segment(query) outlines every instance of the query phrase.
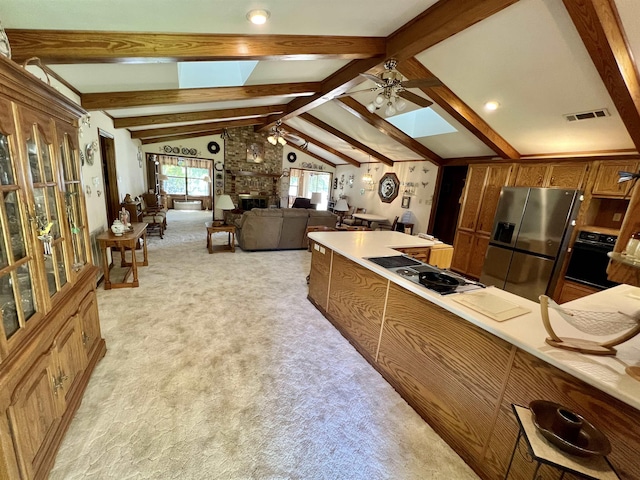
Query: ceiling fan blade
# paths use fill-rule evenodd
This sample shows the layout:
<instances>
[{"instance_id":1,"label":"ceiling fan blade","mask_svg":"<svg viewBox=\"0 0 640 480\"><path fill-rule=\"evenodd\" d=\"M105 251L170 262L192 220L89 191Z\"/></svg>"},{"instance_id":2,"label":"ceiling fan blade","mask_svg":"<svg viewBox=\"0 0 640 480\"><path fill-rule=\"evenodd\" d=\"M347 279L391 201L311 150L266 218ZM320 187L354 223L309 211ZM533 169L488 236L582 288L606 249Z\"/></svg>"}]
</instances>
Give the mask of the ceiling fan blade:
<instances>
[{"instance_id":1,"label":"ceiling fan blade","mask_svg":"<svg viewBox=\"0 0 640 480\"><path fill-rule=\"evenodd\" d=\"M427 108L433 104L431 101L418 95L408 91L404 91L400 93L399 92L399 96L423 108Z\"/></svg>"},{"instance_id":2,"label":"ceiling fan blade","mask_svg":"<svg viewBox=\"0 0 640 480\"><path fill-rule=\"evenodd\" d=\"M432 87L441 86L442 82L436 78L426 78L420 79L408 80L401 82L402 87L407 88L411 88Z\"/></svg>"},{"instance_id":3,"label":"ceiling fan blade","mask_svg":"<svg viewBox=\"0 0 640 480\"><path fill-rule=\"evenodd\" d=\"M374 75L366 73L360 73L359 75L364 77L380 86L384 86L385 84L380 78Z\"/></svg>"}]
</instances>

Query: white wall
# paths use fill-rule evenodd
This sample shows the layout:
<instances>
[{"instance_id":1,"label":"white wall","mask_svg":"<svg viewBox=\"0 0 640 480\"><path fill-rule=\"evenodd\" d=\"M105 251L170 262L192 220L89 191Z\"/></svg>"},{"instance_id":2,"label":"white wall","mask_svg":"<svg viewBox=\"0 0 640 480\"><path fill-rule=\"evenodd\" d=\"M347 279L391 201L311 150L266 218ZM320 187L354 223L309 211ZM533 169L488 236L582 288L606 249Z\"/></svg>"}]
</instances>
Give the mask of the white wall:
<instances>
[{"instance_id":1,"label":"white wall","mask_svg":"<svg viewBox=\"0 0 640 480\"><path fill-rule=\"evenodd\" d=\"M336 177L339 185L337 189L332 190L332 198L336 200L342 195L347 195L349 205L367 209L367 213L378 214L386 217L391 221L398 215L401 220L404 213L409 209L414 225L413 233L426 232L430 217L438 171L438 167L430 162L421 161L417 162L396 162L392 168L381 163L363 164L359 168L350 165L338 166L336 170ZM390 203L383 203L378 195L378 185L381 178L386 172L395 172L400 182L400 194ZM416 184L415 194L410 195L410 205L408 209L401 208L403 192L408 182ZM362 179L369 166L374 182L374 190L369 191L365 189ZM353 186L349 187L348 180L350 175L354 176ZM343 189L340 188L341 179L344 174Z\"/></svg>"},{"instance_id":2,"label":"white wall","mask_svg":"<svg viewBox=\"0 0 640 480\"><path fill-rule=\"evenodd\" d=\"M174 155L164 152L164 146L178 147L181 151L182 148L197 149L197 155L190 155L174 154L180 156L201 158L224 162L224 141L219 134L213 135L173 141L169 141L158 143L142 145L142 151L148 153ZM213 154L207 149L208 144L214 140L220 147L218 154Z\"/></svg>"}]
</instances>

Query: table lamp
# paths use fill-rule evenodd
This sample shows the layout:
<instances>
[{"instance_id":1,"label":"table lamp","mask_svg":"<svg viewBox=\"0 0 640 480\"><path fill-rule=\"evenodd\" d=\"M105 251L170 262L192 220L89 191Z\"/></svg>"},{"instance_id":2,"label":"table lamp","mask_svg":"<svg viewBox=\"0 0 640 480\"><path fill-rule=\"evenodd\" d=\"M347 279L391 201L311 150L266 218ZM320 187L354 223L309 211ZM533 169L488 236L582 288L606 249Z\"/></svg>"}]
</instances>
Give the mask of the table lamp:
<instances>
[{"instance_id":1,"label":"table lamp","mask_svg":"<svg viewBox=\"0 0 640 480\"><path fill-rule=\"evenodd\" d=\"M337 225L341 226L342 224L344 213L348 211L349 207L346 200L344 199L339 199L335 206L334 207L334 212L337 212L339 217L339 224Z\"/></svg>"},{"instance_id":2,"label":"table lamp","mask_svg":"<svg viewBox=\"0 0 640 480\"><path fill-rule=\"evenodd\" d=\"M236 208L230 196L225 194L222 195L220 195L215 203L214 210L214 217L213 219L215 223L215 208L223 210L223 217L225 210L232 210Z\"/></svg>"},{"instance_id":3,"label":"table lamp","mask_svg":"<svg viewBox=\"0 0 640 480\"><path fill-rule=\"evenodd\" d=\"M319 204L322 203L322 193L320 192L313 192L311 196L310 203L311 205L315 205L316 210L317 209Z\"/></svg>"}]
</instances>

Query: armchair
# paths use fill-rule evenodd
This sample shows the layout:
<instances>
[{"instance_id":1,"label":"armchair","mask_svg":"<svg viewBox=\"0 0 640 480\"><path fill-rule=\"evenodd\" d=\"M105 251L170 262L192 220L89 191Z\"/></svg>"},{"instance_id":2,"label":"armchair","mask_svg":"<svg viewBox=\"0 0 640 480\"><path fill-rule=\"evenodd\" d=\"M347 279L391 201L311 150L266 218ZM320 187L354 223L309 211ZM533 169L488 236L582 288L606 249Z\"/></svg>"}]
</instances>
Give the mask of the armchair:
<instances>
[{"instance_id":1,"label":"armchair","mask_svg":"<svg viewBox=\"0 0 640 480\"><path fill-rule=\"evenodd\" d=\"M153 233L157 232L162 239L166 227L166 210L163 205L159 202L159 198L156 194L148 193L141 194L142 200L142 222L147 223L147 233Z\"/></svg>"}]
</instances>

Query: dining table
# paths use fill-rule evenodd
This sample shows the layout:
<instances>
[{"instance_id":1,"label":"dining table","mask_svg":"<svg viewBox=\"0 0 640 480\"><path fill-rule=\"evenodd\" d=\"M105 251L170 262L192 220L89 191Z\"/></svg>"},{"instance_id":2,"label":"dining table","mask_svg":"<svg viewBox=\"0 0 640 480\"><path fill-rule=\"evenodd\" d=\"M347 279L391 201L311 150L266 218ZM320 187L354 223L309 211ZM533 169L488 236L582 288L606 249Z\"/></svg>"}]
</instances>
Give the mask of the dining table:
<instances>
[{"instance_id":1,"label":"dining table","mask_svg":"<svg viewBox=\"0 0 640 480\"><path fill-rule=\"evenodd\" d=\"M364 213L354 213L351 217L367 222L367 226L370 227L373 222L380 223L390 223L386 217L374 214Z\"/></svg>"}]
</instances>

